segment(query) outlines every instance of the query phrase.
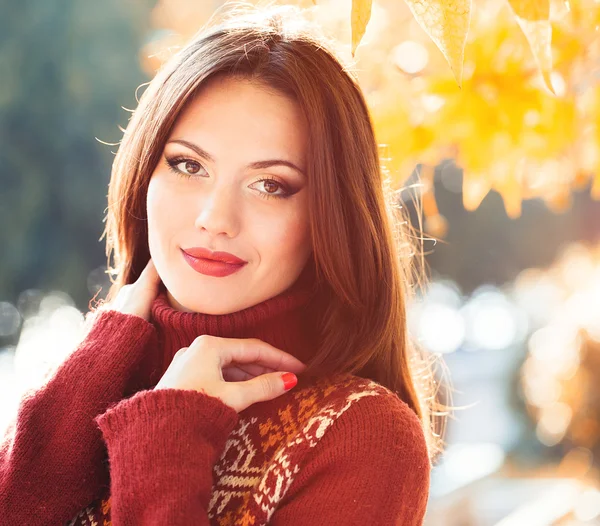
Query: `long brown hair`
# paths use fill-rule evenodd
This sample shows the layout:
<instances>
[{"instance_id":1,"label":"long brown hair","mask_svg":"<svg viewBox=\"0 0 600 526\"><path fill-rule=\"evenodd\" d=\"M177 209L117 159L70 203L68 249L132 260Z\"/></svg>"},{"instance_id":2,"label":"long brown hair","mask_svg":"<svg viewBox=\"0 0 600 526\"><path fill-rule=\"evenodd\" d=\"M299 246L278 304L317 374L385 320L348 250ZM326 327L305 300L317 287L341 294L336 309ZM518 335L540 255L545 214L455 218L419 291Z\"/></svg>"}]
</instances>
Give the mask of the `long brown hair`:
<instances>
[{"instance_id":1,"label":"long brown hair","mask_svg":"<svg viewBox=\"0 0 600 526\"><path fill-rule=\"evenodd\" d=\"M326 306L320 318L319 347L305 374L318 370L320 374L347 372L372 379L396 393L421 419L432 460L441 450L441 439L433 420L440 407L430 362L409 336L407 325L407 302L421 274L415 262L415 236L403 215L380 160L374 129L364 96L350 67L337 56L334 45L292 7L253 8L236 6L220 20L214 18L193 37L189 43L162 65L144 92L125 131L112 167L105 232L109 274L115 276L105 301L110 303L123 285L134 282L149 259L146 202L148 184L177 116L207 80L219 74L252 79L292 98L305 114L309 129L307 172L314 265Z\"/></svg>"}]
</instances>

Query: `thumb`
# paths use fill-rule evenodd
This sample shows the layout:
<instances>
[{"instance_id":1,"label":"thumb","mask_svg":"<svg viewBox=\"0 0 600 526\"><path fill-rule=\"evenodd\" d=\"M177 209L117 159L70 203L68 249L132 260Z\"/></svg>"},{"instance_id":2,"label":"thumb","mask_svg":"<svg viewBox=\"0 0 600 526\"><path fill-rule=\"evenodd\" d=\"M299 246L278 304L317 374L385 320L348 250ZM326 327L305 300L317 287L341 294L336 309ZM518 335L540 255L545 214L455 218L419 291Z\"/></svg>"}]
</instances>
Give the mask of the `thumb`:
<instances>
[{"instance_id":1,"label":"thumb","mask_svg":"<svg viewBox=\"0 0 600 526\"><path fill-rule=\"evenodd\" d=\"M245 404L251 405L255 403L274 399L288 391L297 384L297 377L292 373L273 372L260 375L252 379L242 382L236 382L241 387L243 386Z\"/></svg>"}]
</instances>

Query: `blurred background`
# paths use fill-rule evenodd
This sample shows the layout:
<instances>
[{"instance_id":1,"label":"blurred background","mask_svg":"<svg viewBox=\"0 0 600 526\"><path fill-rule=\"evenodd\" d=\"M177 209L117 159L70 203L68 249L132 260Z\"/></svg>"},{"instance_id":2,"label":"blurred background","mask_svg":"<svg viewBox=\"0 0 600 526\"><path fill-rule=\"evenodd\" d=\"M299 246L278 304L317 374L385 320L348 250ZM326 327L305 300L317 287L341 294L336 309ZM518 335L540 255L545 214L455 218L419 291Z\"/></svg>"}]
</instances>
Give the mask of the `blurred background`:
<instances>
[{"instance_id":1,"label":"blurred background","mask_svg":"<svg viewBox=\"0 0 600 526\"><path fill-rule=\"evenodd\" d=\"M410 328L429 353L440 357L447 365L455 411L447 423L446 451L434 468L426 524L454 526L600 525L600 202L600 2L592 0L398 1L310 0L284 3L301 6L354 64L371 109L388 174L417 229L420 225L431 281L410 307ZM223 4L217 0L46 1L32 0L3 6L0 25L0 431L8 423L24 390L41 382L48 370L63 360L78 337L91 299L108 288L102 231L111 163L132 109L136 108L136 89ZM352 12L367 13L368 24L361 28ZM435 31L444 22L452 31Z\"/></svg>"}]
</instances>

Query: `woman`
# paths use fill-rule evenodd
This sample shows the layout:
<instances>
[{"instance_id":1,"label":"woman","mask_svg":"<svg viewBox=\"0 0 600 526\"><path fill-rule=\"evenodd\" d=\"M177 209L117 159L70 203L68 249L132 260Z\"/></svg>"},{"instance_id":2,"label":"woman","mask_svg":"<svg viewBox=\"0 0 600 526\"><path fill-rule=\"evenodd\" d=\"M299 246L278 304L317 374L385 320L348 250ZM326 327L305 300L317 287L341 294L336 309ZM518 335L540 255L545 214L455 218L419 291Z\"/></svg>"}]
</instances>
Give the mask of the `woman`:
<instances>
[{"instance_id":1,"label":"woman","mask_svg":"<svg viewBox=\"0 0 600 526\"><path fill-rule=\"evenodd\" d=\"M406 329L406 298L410 288L410 261L399 255L408 233L395 229L392 196L385 193L375 137L365 101L355 79L311 29L299 30L297 12L274 8L273 12L234 12L218 25L207 27L167 62L148 86L126 130L113 166L106 228L108 257L114 254L116 278L103 305L89 315L87 336L42 388L22 400L16 422L1 451L0 514L5 524L278 524L282 525L319 524L422 524L428 498L431 462L438 450L431 418L434 399L414 374L421 364Z\"/></svg>"}]
</instances>

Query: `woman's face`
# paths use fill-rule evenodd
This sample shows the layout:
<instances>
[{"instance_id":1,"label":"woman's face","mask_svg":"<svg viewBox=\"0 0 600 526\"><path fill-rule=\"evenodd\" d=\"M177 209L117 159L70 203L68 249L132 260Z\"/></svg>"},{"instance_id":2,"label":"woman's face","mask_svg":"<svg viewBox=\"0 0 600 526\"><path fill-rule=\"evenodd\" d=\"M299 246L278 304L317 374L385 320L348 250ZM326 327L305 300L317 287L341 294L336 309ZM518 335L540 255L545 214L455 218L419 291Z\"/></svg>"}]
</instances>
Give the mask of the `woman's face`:
<instances>
[{"instance_id":1,"label":"woman's face","mask_svg":"<svg viewBox=\"0 0 600 526\"><path fill-rule=\"evenodd\" d=\"M149 249L158 272L167 289L170 305L179 310L212 314L226 314L252 306L277 295L291 286L302 272L312 250L308 220L307 183L305 172L307 133L304 117L294 102L254 81L215 77L206 84L179 116L149 183L147 202ZM181 251L193 247L201 247L230 253L247 262L240 270L223 277L202 274L191 267Z\"/></svg>"}]
</instances>

